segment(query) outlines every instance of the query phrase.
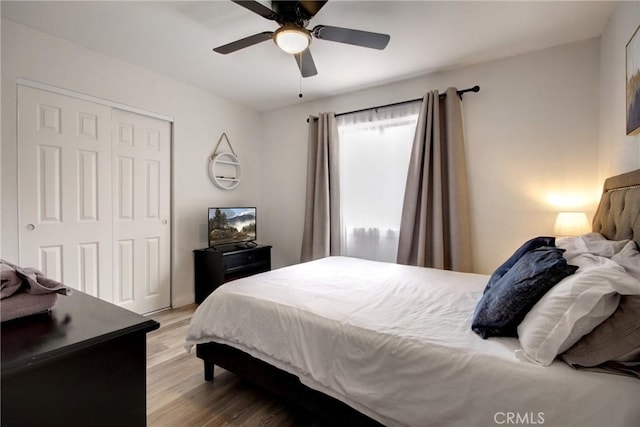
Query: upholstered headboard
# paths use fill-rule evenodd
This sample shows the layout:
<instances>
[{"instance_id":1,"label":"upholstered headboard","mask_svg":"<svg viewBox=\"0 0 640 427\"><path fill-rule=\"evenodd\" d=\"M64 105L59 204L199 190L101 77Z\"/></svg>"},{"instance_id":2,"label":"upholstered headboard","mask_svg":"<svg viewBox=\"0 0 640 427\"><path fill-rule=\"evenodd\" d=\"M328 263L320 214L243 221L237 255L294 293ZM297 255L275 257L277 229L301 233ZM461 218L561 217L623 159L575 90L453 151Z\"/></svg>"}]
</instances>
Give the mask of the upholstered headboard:
<instances>
[{"instance_id":1,"label":"upholstered headboard","mask_svg":"<svg viewBox=\"0 0 640 427\"><path fill-rule=\"evenodd\" d=\"M616 240L633 239L640 248L640 169L635 171L612 177L605 180L602 196L598 208L594 217L592 231L603 234L607 239Z\"/></svg>"}]
</instances>

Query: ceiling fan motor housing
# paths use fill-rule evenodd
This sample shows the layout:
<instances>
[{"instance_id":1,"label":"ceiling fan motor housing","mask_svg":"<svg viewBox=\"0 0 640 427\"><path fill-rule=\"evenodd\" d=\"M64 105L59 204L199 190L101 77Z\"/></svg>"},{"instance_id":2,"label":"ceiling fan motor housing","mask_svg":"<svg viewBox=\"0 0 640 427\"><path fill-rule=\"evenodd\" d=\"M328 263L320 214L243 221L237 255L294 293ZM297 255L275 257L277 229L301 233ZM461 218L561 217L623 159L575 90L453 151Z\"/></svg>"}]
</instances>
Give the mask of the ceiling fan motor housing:
<instances>
[{"instance_id":1,"label":"ceiling fan motor housing","mask_svg":"<svg viewBox=\"0 0 640 427\"><path fill-rule=\"evenodd\" d=\"M284 25L292 24L301 27L306 28L313 15L306 10L301 2L297 1L290 1L274 0L272 3L272 10L277 13L278 16L276 20L279 24Z\"/></svg>"}]
</instances>

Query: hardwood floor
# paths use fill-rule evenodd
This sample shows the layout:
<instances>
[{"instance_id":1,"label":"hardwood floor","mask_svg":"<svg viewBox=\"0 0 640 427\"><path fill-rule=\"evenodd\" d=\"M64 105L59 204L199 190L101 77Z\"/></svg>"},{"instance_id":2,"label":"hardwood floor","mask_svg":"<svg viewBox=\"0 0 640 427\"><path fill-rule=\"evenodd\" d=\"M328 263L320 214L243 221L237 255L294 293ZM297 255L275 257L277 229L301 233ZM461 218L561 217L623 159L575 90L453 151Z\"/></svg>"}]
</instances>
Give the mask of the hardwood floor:
<instances>
[{"instance_id":1,"label":"hardwood floor","mask_svg":"<svg viewBox=\"0 0 640 427\"><path fill-rule=\"evenodd\" d=\"M313 415L303 410L278 400L278 398L229 372L216 367L213 382L204 382L202 361L195 356L195 349L189 354L184 348L184 341L190 319L196 308L196 304L176 309L165 311L149 316L161 324L160 329L148 334L147 343L147 426L152 427L249 426L282 426L319 427L323 424Z\"/></svg>"}]
</instances>

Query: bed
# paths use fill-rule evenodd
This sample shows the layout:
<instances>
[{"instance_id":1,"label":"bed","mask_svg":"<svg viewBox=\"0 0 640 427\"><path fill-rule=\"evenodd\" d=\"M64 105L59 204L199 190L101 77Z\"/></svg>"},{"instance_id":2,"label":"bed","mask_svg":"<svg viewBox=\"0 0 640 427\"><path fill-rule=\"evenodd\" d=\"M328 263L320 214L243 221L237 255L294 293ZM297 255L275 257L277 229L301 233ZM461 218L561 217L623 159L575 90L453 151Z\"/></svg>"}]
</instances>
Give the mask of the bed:
<instances>
[{"instance_id":1,"label":"bed","mask_svg":"<svg viewBox=\"0 0 640 427\"><path fill-rule=\"evenodd\" d=\"M474 426L512 424L559 426L640 426L640 381L635 377L577 370L557 358L547 366L524 361L516 356L522 349L519 339L511 337L481 338L471 330L472 316L490 276L391 264L344 257L329 257L264 273L225 284L209 296L194 313L186 341L187 348L196 345L196 355L204 361L205 380L212 380L214 365L227 369L311 410L337 424L347 425ZM607 179L601 200L593 222L593 231L611 240L631 239L637 249L640 244L640 170Z\"/></svg>"}]
</instances>

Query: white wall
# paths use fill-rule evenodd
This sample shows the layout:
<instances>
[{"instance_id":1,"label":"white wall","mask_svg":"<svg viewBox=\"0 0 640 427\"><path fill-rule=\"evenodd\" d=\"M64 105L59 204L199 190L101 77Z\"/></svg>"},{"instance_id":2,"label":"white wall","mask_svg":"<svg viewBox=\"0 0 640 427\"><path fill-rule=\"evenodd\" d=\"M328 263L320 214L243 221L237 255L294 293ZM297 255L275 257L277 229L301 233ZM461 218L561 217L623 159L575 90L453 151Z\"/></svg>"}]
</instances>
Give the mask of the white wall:
<instances>
[{"instance_id":1,"label":"white wall","mask_svg":"<svg viewBox=\"0 0 640 427\"><path fill-rule=\"evenodd\" d=\"M173 305L177 306L193 302L193 273L192 250L206 246L206 207L218 205L257 205L260 210L260 142L261 122L259 113L201 90L147 70L31 29L7 20L2 20L1 30L2 54L2 143L1 147L2 177L2 258L18 262L16 132L16 78L24 78L64 88L173 117L174 123L172 186L173 190L172 261ZM233 192L215 188L207 176L207 161L223 131L227 133L243 166L242 183Z\"/></svg>"},{"instance_id":2,"label":"white wall","mask_svg":"<svg viewBox=\"0 0 640 427\"><path fill-rule=\"evenodd\" d=\"M600 66L601 74L600 78L599 151L599 173L601 180L606 177L634 170L640 168L640 136L626 136L626 45L640 24L640 2L617 2L615 7L602 35L600 45L601 53Z\"/></svg>"},{"instance_id":3,"label":"white wall","mask_svg":"<svg viewBox=\"0 0 640 427\"><path fill-rule=\"evenodd\" d=\"M1 224L0 233L0 260L2 257L3 236L4 224L2 223L3 213L3 204L1 196L0 198L0 226ZM2 173L2 150L0 145L0 196L1 194L1 182L3 182ZM2 19L0 19L0 48L2 45ZM0 82L2 81L2 55L0 55ZM2 93L2 86L0 83L0 105L1 105ZM0 137L2 137L2 120L0 120ZM1 15L2 2L0 2L0 17Z\"/></svg>"},{"instance_id":4,"label":"white wall","mask_svg":"<svg viewBox=\"0 0 640 427\"><path fill-rule=\"evenodd\" d=\"M2 57L2 219L1 256L17 261L17 190L15 122L15 81L20 76L174 117L173 224L173 301L176 306L193 301L192 250L206 245L205 207L220 204L250 204L259 206L259 241L273 245L273 266L277 267L298 262L303 224L307 139L307 116L322 111L346 111L420 97L429 89L464 88L479 84L482 92L463 97L472 201L474 271L489 273L524 240L534 235L550 234L557 209L580 209L593 213L602 181L593 170L608 149L608 107L598 110L599 93L609 94L609 80L618 80L621 42L623 47L632 31L626 27L637 25L637 6L618 5L602 39L586 41L422 77L261 114L188 85L3 19L1 27ZM243 183L233 192L220 191L207 180L206 161L222 131L227 132L243 164ZM601 168L601 174L638 168L637 142L631 157L621 152L614 156L621 165ZM547 200L554 192L567 196L579 196L575 206L555 206ZM635 21L630 23L628 8L636 7ZM607 97L602 106L624 104ZM616 53L615 68L604 57ZM598 134L598 120L604 123Z\"/></svg>"},{"instance_id":5,"label":"white wall","mask_svg":"<svg viewBox=\"0 0 640 427\"><path fill-rule=\"evenodd\" d=\"M474 272L490 273L524 240L537 235L551 234L556 211L563 209L581 209L593 214L600 186L597 174L597 142L599 59L599 39L585 41L387 85L264 113L264 162L262 179L265 190L263 202L266 225L262 229L263 242L274 245L273 266L293 264L299 261L304 212L307 130L306 116L323 111L342 112L420 97L430 89L444 90L449 86L464 88L477 84L482 87L479 93L465 95L463 105L470 184L473 234ZM560 203L552 204L548 200L554 193L565 196Z\"/></svg>"}]
</instances>

